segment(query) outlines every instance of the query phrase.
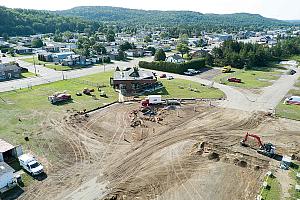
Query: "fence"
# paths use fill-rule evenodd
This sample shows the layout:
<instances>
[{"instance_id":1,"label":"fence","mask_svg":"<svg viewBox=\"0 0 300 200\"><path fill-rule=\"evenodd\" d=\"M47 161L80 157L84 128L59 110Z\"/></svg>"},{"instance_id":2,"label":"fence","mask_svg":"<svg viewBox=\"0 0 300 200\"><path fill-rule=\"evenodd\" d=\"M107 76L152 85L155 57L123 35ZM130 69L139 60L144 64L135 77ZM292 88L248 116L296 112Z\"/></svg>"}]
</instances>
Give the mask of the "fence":
<instances>
[{"instance_id":1,"label":"fence","mask_svg":"<svg viewBox=\"0 0 300 200\"><path fill-rule=\"evenodd\" d=\"M72 80L68 80L74 83L76 83L90 86L100 88L106 87L106 85L102 83L97 83L90 81L85 80L71 79Z\"/></svg>"}]
</instances>

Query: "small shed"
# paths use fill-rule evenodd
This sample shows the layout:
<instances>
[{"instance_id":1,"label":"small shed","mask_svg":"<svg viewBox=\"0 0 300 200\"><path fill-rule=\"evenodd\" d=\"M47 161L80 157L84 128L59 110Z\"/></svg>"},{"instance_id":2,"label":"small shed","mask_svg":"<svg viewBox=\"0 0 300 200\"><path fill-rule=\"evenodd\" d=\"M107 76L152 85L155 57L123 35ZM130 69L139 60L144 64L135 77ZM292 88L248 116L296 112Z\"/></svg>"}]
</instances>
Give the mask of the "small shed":
<instances>
[{"instance_id":1,"label":"small shed","mask_svg":"<svg viewBox=\"0 0 300 200\"><path fill-rule=\"evenodd\" d=\"M6 188L9 188L14 185L14 169L4 162L0 162L0 192L5 191Z\"/></svg>"},{"instance_id":2,"label":"small shed","mask_svg":"<svg viewBox=\"0 0 300 200\"><path fill-rule=\"evenodd\" d=\"M20 146L15 146L1 139L0 140L0 162L7 162L14 159L18 158L19 156L23 154L22 149L23 148L19 145Z\"/></svg>"}]
</instances>

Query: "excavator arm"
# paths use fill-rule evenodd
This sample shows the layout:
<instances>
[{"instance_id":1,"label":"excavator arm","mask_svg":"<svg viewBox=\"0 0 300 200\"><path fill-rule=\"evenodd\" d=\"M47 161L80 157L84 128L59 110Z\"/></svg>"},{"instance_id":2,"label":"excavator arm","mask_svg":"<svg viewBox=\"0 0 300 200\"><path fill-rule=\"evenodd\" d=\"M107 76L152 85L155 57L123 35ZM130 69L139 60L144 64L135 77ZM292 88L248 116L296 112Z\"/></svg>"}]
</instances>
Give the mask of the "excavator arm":
<instances>
[{"instance_id":1,"label":"excavator arm","mask_svg":"<svg viewBox=\"0 0 300 200\"><path fill-rule=\"evenodd\" d=\"M264 146L261 139L258 135L252 134L247 133L245 136L245 137L241 142L242 145L245 146L246 146L246 143L248 139L248 137L250 137L254 138L257 142L259 144L260 148Z\"/></svg>"}]
</instances>

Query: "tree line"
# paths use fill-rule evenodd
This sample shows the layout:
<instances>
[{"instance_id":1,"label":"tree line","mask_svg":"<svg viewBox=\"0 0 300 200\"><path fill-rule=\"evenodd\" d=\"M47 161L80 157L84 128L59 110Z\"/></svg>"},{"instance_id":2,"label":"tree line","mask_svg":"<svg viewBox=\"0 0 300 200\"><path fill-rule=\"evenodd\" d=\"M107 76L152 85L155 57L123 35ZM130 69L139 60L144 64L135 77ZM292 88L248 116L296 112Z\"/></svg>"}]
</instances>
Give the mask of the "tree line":
<instances>
[{"instance_id":1,"label":"tree line","mask_svg":"<svg viewBox=\"0 0 300 200\"><path fill-rule=\"evenodd\" d=\"M12 9L0 6L0 36L18 36L35 34L40 33L50 33L70 31L75 32L83 32L85 28L89 28L94 31L98 29L101 24L98 22L86 20L75 17L68 17L62 16L46 11L33 10L21 9Z\"/></svg>"},{"instance_id":2,"label":"tree line","mask_svg":"<svg viewBox=\"0 0 300 200\"><path fill-rule=\"evenodd\" d=\"M300 54L300 36L295 38L289 38L284 40L278 41L277 45L270 47L268 45L245 43L234 41L228 41L224 42L221 46L212 50L211 54L207 53L203 55L206 59L207 64L213 66L223 66L230 65L236 68L249 68L266 67L270 62L279 60L287 58L294 55Z\"/></svg>"}]
</instances>

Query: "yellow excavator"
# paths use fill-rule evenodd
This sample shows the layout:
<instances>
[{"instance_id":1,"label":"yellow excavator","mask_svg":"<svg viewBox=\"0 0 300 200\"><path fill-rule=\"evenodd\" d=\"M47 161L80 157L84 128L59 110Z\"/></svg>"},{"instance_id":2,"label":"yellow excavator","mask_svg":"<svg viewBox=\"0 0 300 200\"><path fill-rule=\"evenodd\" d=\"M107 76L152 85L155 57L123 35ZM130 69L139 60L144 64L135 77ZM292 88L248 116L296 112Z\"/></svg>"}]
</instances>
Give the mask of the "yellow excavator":
<instances>
[{"instance_id":1,"label":"yellow excavator","mask_svg":"<svg viewBox=\"0 0 300 200\"><path fill-rule=\"evenodd\" d=\"M230 66L224 66L222 70L222 73L229 73L231 71L232 67Z\"/></svg>"}]
</instances>

